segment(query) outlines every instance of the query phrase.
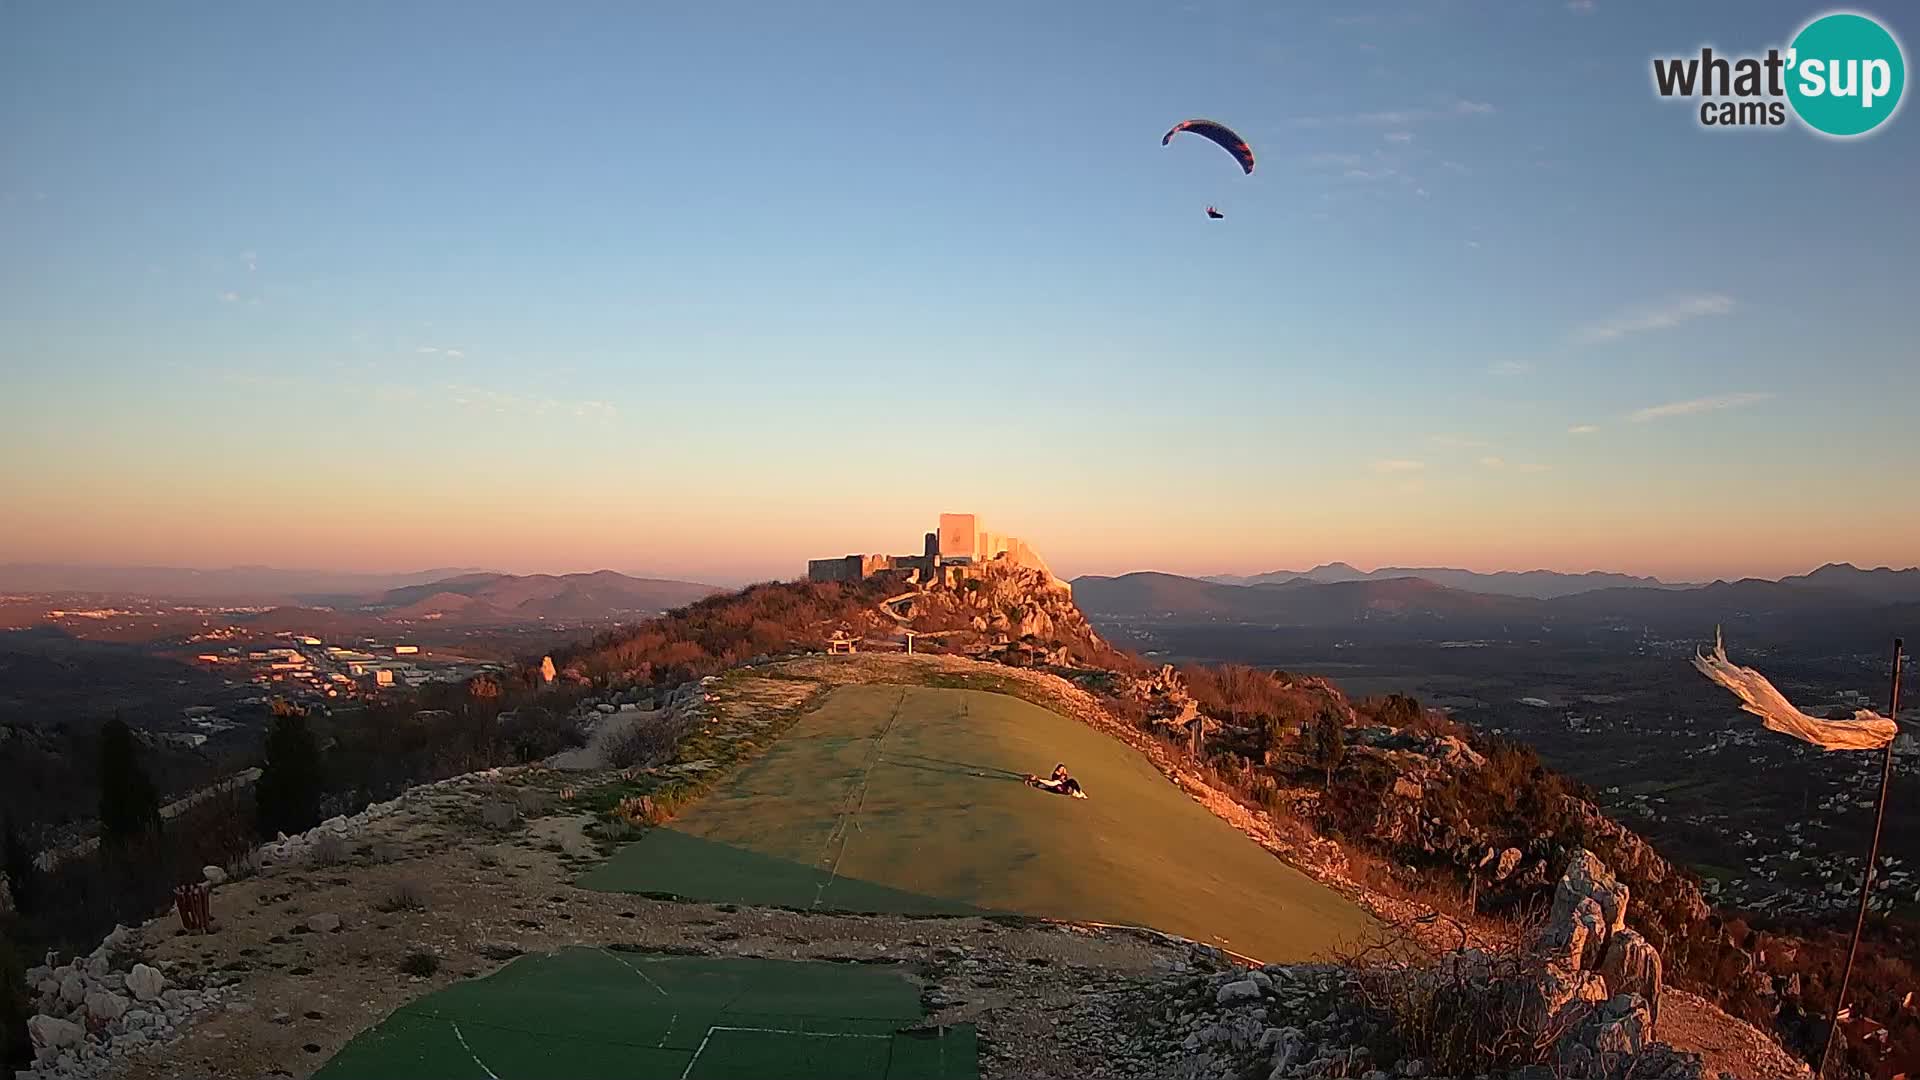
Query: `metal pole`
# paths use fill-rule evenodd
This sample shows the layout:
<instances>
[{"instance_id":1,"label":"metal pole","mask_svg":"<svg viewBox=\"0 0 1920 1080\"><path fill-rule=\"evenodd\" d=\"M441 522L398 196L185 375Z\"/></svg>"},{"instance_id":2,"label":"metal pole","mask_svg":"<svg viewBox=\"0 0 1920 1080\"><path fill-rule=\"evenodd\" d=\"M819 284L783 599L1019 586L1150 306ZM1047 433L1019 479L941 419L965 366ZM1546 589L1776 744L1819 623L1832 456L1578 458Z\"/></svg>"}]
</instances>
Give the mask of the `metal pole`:
<instances>
[{"instance_id":1,"label":"metal pole","mask_svg":"<svg viewBox=\"0 0 1920 1080\"><path fill-rule=\"evenodd\" d=\"M1824 1078L1827 1062L1842 1014L1847 1008L1847 997L1858 948L1870 906L1871 890L1883 828L1889 789L1893 773L1895 746L1899 736L1897 731L1886 747L1883 769L1883 776L1867 863L1864 873L1856 924L1850 943L1838 993L1834 1003L1833 1015L1816 1070L1816 1076ZM1899 711L1903 641L1896 637L1893 648L1893 671L1890 698L1890 717L1897 725Z\"/></svg>"}]
</instances>

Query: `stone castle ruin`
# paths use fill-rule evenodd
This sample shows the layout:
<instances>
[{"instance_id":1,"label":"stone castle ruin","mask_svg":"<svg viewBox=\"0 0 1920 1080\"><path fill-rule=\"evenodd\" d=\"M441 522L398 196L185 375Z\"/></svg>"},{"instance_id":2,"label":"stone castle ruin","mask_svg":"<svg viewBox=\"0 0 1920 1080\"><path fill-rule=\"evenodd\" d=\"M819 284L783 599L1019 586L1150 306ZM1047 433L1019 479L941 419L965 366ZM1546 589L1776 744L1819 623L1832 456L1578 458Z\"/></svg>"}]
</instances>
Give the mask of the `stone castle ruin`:
<instances>
[{"instance_id":1,"label":"stone castle ruin","mask_svg":"<svg viewBox=\"0 0 1920 1080\"><path fill-rule=\"evenodd\" d=\"M926 585L941 582L951 586L979 572L976 568L998 565L1039 571L1060 588L1069 587L1055 576L1037 551L1023 539L985 530L975 514L942 513L936 530L925 534L922 552L910 555L858 554L808 561L808 580L818 582L859 582L887 572L902 573L909 584Z\"/></svg>"}]
</instances>

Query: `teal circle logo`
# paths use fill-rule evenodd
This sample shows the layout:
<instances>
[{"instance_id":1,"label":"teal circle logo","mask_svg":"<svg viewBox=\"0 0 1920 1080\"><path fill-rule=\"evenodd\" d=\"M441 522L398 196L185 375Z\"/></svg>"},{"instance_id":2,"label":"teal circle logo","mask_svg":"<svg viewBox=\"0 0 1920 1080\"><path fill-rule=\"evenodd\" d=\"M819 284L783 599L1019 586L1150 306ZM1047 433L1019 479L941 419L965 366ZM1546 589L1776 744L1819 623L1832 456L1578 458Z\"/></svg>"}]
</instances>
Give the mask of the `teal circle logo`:
<instances>
[{"instance_id":1,"label":"teal circle logo","mask_svg":"<svg viewBox=\"0 0 1920 1080\"><path fill-rule=\"evenodd\" d=\"M1792 42L1788 56L1788 98L1800 119L1818 132L1835 137L1859 136L1875 129L1892 116L1898 108L1904 87L1904 57L1899 44L1890 32L1873 19L1855 13L1835 13L1818 18L1802 29Z\"/></svg>"}]
</instances>

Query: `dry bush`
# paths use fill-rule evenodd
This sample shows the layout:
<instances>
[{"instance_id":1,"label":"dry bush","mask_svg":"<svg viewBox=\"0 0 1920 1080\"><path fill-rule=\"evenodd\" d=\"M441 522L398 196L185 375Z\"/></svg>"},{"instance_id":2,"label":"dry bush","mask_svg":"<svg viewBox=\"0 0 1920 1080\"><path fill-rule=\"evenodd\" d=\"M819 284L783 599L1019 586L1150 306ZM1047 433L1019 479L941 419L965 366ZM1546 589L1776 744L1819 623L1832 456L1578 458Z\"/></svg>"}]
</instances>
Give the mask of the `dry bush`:
<instances>
[{"instance_id":1,"label":"dry bush","mask_svg":"<svg viewBox=\"0 0 1920 1080\"><path fill-rule=\"evenodd\" d=\"M322 833L313 840L309 852L309 860L313 866L323 868L337 866L349 857L349 849L345 839L335 833Z\"/></svg>"},{"instance_id":2,"label":"dry bush","mask_svg":"<svg viewBox=\"0 0 1920 1080\"><path fill-rule=\"evenodd\" d=\"M1467 925L1444 915L1433 914L1382 926L1365 944L1337 961L1354 971L1362 1002L1386 1025L1398 1056L1420 1058L1437 1075L1485 1075L1545 1064L1579 1010L1567 1010L1550 1021L1528 1016L1531 994L1541 966L1519 940L1468 949ZM1454 949L1433 960L1429 951L1436 935L1452 938Z\"/></svg>"},{"instance_id":3,"label":"dry bush","mask_svg":"<svg viewBox=\"0 0 1920 1080\"><path fill-rule=\"evenodd\" d=\"M428 896L423 886L411 879L402 879L392 884L385 892L376 906L376 910L386 913L411 912L426 910L428 904Z\"/></svg>"},{"instance_id":4,"label":"dry bush","mask_svg":"<svg viewBox=\"0 0 1920 1080\"><path fill-rule=\"evenodd\" d=\"M691 727L685 717L655 717L631 722L624 730L606 740L604 748L610 766L619 769L649 767L672 759L679 742Z\"/></svg>"},{"instance_id":5,"label":"dry bush","mask_svg":"<svg viewBox=\"0 0 1920 1080\"><path fill-rule=\"evenodd\" d=\"M437 973L441 964L440 958L431 952L417 951L409 954L399 962L399 970L405 974L418 977L429 977Z\"/></svg>"},{"instance_id":6,"label":"dry bush","mask_svg":"<svg viewBox=\"0 0 1920 1080\"><path fill-rule=\"evenodd\" d=\"M528 787L515 788L514 796L521 814L526 817L537 817L551 812L557 801L553 793L540 788Z\"/></svg>"}]
</instances>

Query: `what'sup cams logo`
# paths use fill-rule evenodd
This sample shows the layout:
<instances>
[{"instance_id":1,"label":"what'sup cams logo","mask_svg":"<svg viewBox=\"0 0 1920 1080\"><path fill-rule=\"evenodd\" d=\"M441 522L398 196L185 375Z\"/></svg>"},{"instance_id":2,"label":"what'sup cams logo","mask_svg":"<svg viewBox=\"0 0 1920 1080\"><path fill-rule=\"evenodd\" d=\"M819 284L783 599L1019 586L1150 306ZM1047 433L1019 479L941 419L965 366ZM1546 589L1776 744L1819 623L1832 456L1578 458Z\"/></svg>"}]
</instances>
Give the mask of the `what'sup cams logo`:
<instances>
[{"instance_id":1,"label":"what'sup cams logo","mask_svg":"<svg viewBox=\"0 0 1920 1080\"><path fill-rule=\"evenodd\" d=\"M1653 85L1660 98L1698 99L1698 123L1711 129L1786 126L1791 115L1816 132L1829 137L1846 138L1864 135L1883 126L1898 110L1904 92L1905 60L1899 41L1876 19L1851 12L1836 12L1817 17L1800 29L1786 49L1771 48L1763 55L1721 56L1707 46L1696 55L1654 58L1652 62Z\"/></svg>"}]
</instances>

